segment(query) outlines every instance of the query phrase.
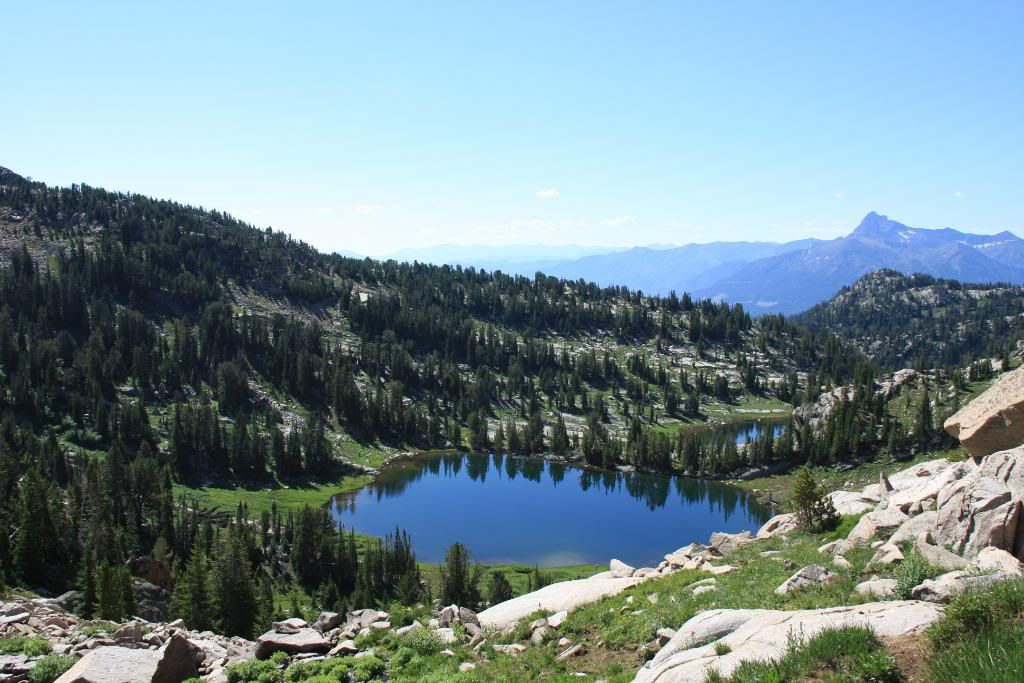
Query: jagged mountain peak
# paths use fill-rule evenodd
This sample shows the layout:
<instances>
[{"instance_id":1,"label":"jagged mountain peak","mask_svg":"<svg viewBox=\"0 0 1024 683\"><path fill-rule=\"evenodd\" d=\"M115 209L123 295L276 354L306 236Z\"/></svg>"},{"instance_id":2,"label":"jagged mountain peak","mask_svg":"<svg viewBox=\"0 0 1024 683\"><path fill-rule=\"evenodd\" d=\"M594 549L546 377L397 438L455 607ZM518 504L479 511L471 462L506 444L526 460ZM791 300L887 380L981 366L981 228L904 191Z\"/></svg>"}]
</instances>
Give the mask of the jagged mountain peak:
<instances>
[{"instance_id":1,"label":"jagged mountain peak","mask_svg":"<svg viewBox=\"0 0 1024 683\"><path fill-rule=\"evenodd\" d=\"M913 232L913 228L909 228L905 225L891 219L887 216L873 211L867 214L855 230L851 233L850 237L874 238L887 237L903 232Z\"/></svg>"}]
</instances>

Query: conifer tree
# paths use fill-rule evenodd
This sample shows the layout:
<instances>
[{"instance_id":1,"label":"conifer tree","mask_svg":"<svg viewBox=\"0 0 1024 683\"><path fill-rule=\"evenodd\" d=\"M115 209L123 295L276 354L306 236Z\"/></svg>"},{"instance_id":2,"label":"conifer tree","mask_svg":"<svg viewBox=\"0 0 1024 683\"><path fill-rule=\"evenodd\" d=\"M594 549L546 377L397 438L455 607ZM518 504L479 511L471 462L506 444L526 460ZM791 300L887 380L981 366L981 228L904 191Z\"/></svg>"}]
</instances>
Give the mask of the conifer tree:
<instances>
[{"instance_id":1,"label":"conifer tree","mask_svg":"<svg viewBox=\"0 0 1024 683\"><path fill-rule=\"evenodd\" d=\"M453 604L473 609L478 605L480 597L478 588L479 574L472 566L469 551L460 543L455 543L447 550L444 562L440 567L441 579L441 599L443 604L448 605Z\"/></svg>"},{"instance_id":2,"label":"conifer tree","mask_svg":"<svg viewBox=\"0 0 1024 683\"><path fill-rule=\"evenodd\" d=\"M210 578L207 560L198 548L193 550L192 556L177 580L171 604L171 612L177 617L183 619L192 630L200 631L213 629L213 614L211 608Z\"/></svg>"},{"instance_id":3,"label":"conifer tree","mask_svg":"<svg viewBox=\"0 0 1024 683\"><path fill-rule=\"evenodd\" d=\"M495 605L510 600L513 596L513 590L504 573L498 569L491 572L488 588L488 600L491 605Z\"/></svg>"},{"instance_id":4,"label":"conifer tree","mask_svg":"<svg viewBox=\"0 0 1024 683\"><path fill-rule=\"evenodd\" d=\"M833 530L838 524L840 519L829 497L823 493L815 480L812 472L809 467L804 466L797 471L796 479L790 501L791 507L796 514L798 523L802 529L813 532L819 532Z\"/></svg>"}]
</instances>

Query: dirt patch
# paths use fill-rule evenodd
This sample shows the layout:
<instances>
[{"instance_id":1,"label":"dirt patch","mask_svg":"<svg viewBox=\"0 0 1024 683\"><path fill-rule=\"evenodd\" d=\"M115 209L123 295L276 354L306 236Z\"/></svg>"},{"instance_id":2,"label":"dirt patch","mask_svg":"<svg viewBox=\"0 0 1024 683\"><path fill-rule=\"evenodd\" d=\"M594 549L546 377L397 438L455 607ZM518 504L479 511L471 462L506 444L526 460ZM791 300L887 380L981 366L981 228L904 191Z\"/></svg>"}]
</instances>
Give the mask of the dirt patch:
<instances>
[{"instance_id":1,"label":"dirt patch","mask_svg":"<svg viewBox=\"0 0 1024 683\"><path fill-rule=\"evenodd\" d=\"M917 635L881 638L882 642L887 651L893 656L902 678L905 683L922 683L929 680L930 670L929 663L932 652L931 644L926 635Z\"/></svg>"}]
</instances>

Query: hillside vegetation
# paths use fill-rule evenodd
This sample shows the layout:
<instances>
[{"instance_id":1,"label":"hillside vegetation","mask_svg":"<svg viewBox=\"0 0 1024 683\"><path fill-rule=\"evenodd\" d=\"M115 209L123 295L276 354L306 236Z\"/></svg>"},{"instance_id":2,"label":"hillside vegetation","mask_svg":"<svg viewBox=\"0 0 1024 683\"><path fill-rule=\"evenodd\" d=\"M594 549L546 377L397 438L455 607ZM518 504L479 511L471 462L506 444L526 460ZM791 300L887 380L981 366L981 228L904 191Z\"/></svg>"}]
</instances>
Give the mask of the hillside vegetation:
<instances>
[{"instance_id":1,"label":"hillside vegetation","mask_svg":"<svg viewBox=\"0 0 1024 683\"><path fill-rule=\"evenodd\" d=\"M971 284L919 274L904 275L892 270L881 270L865 276L830 299L793 318L797 322L819 330L829 330L855 343L859 350L882 366L893 370L909 367L928 368L946 366L964 366L983 358L1004 357L1014 350L1024 334L1024 288L1005 284Z\"/></svg>"}]
</instances>

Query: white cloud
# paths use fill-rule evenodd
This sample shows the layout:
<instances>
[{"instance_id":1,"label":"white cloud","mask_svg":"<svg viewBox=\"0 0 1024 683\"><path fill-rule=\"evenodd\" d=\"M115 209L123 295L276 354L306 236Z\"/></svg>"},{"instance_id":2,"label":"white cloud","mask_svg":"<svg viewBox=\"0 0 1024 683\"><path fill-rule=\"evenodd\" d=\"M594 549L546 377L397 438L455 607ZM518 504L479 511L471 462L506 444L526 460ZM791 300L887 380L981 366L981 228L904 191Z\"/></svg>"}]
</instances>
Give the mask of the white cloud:
<instances>
[{"instance_id":1,"label":"white cloud","mask_svg":"<svg viewBox=\"0 0 1024 683\"><path fill-rule=\"evenodd\" d=\"M547 188L549 189L540 190L535 193L536 197L543 200L546 200L558 198L560 194L559 190L555 188Z\"/></svg>"},{"instance_id":2,"label":"white cloud","mask_svg":"<svg viewBox=\"0 0 1024 683\"><path fill-rule=\"evenodd\" d=\"M362 215L371 215L376 213L384 207L381 205L362 204L354 206L353 210L354 213Z\"/></svg>"},{"instance_id":3,"label":"white cloud","mask_svg":"<svg viewBox=\"0 0 1024 683\"><path fill-rule=\"evenodd\" d=\"M954 198L961 199L966 197L966 196L963 192L959 191L955 191L952 195Z\"/></svg>"},{"instance_id":4,"label":"white cloud","mask_svg":"<svg viewBox=\"0 0 1024 683\"><path fill-rule=\"evenodd\" d=\"M837 191L833 193L833 197L838 198L836 199L841 199L845 197L845 192L841 191Z\"/></svg>"},{"instance_id":5,"label":"white cloud","mask_svg":"<svg viewBox=\"0 0 1024 683\"><path fill-rule=\"evenodd\" d=\"M334 207L325 207L318 208L318 215L330 215L334 213Z\"/></svg>"}]
</instances>

